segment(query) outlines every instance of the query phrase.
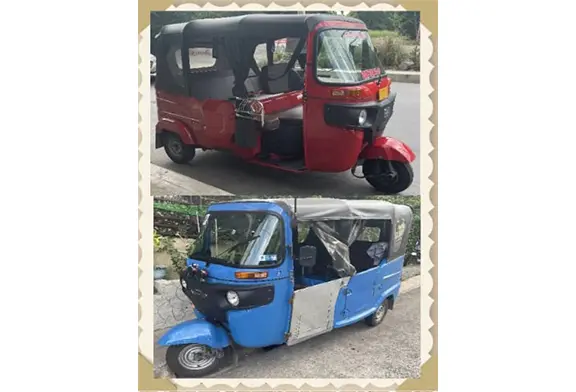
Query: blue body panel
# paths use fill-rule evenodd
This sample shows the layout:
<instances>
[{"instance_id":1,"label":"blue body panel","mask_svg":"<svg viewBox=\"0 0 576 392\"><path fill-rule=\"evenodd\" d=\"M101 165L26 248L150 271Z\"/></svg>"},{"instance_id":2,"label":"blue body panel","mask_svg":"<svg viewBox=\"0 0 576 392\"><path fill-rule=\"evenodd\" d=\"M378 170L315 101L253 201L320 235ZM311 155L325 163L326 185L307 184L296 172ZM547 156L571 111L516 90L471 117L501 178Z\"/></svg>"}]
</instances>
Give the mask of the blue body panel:
<instances>
[{"instance_id":1,"label":"blue body panel","mask_svg":"<svg viewBox=\"0 0 576 392\"><path fill-rule=\"evenodd\" d=\"M203 319L196 319L184 322L175 326L162 336L158 343L163 346L167 346L194 343L203 344L215 348L223 348L229 346L230 344L228 336L225 330Z\"/></svg>"},{"instance_id":2,"label":"blue body panel","mask_svg":"<svg viewBox=\"0 0 576 392\"><path fill-rule=\"evenodd\" d=\"M376 267L352 276L347 286L340 291L337 301L335 311L334 328L339 328L344 327L362 320L375 312L378 307L386 298L391 297L395 299L399 293L404 255L389 262L385 259Z\"/></svg>"},{"instance_id":3,"label":"blue body panel","mask_svg":"<svg viewBox=\"0 0 576 392\"><path fill-rule=\"evenodd\" d=\"M271 268L251 268L247 269L212 263L191 259L187 259L187 265L196 264L208 271L207 283L224 283L232 285L274 285L274 299L270 304L246 310L232 310L227 312L227 325L234 341L238 344L245 347L262 347L284 343L289 327L292 308L289 302L294 290L294 284L291 278L293 267L292 255L286 250L283 262L279 266ZM275 204L263 202L253 203L235 203L217 204L210 207L207 212L226 211L266 211L278 214L282 217L285 245L292 245L292 230L290 224L291 218L282 208ZM268 279L240 280L234 277L237 271L268 271Z\"/></svg>"}]
</instances>

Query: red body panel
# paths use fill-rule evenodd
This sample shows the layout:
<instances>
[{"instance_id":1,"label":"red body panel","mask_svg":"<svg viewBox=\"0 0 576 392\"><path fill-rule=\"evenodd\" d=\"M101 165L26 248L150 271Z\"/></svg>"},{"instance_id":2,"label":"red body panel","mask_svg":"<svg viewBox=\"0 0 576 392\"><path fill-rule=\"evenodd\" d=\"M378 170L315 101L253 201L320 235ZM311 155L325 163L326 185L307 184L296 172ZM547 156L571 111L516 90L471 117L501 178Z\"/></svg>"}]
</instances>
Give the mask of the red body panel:
<instances>
[{"instance_id":1,"label":"red body panel","mask_svg":"<svg viewBox=\"0 0 576 392\"><path fill-rule=\"evenodd\" d=\"M173 118L161 117L156 125L156 132L159 133L166 131L172 132L178 134L182 140L185 144L196 145L197 143L191 131L188 127L183 121L172 119Z\"/></svg>"},{"instance_id":2,"label":"red body panel","mask_svg":"<svg viewBox=\"0 0 576 392\"><path fill-rule=\"evenodd\" d=\"M375 140L373 144L365 148L360 155L360 159L380 159L393 161L397 161L405 163L412 163L415 159L415 154L406 144L396 139L387 137L380 137Z\"/></svg>"},{"instance_id":3,"label":"red body panel","mask_svg":"<svg viewBox=\"0 0 576 392\"><path fill-rule=\"evenodd\" d=\"M232 142L235 129L235 111L233 102L218 100L209 100L201 101L195 98L170 94L157 90L157 97L158 117L163 120L156 127L156 132L161 132L165 129L179 133L183 141L187 143L186 136L183 128L171 129L164 128L164 124L171 120L183 124L191 135L191 139L196 142L192 143L201 149L230 150L237 155L246 159L250 158L257 154L259 149L240 148Z\"/></svg>"}]
</instances>

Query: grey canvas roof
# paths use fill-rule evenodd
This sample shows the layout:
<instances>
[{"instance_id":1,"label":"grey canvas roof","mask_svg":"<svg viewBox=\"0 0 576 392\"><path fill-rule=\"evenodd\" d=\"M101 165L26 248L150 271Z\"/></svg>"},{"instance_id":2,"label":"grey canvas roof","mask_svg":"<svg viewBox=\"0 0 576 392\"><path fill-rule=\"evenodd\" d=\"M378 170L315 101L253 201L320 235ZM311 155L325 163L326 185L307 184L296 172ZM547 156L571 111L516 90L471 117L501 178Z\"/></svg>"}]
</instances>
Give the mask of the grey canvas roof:
<instances>
[{"instance_id":1,"label":"grey canvas roof","mask_svg":"<svg viewBox=\"0 0 576 392\"><path fill-rule=\"evenodd\" d=\"M298 221L313 221L351 219L373 220L390 219L397 215L413 214L411 208L407 206L390 203L382 200L352 199L316 198L296 198L287 198L285 199L262 199L240 200L235 202L262 201L282 203L286 205L294 212L296 202L296 213Z\"/></svg>"}]
</instances>

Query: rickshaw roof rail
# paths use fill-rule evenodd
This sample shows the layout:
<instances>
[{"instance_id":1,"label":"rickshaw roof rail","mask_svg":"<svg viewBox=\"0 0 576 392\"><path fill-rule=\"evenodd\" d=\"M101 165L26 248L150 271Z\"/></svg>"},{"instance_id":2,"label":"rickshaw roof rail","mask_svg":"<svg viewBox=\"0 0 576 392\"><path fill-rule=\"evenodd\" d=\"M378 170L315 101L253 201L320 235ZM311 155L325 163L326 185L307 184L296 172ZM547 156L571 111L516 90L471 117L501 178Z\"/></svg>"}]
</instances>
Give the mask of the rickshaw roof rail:
<instances>
[{"instance_id":1,"label":"rickshaw roof rail","mask_svg":"<svg viewBox=\"0 0 576 392\"><path fill-rule=\"evenodd\" d=\"M259 36L272 37L301 36L303 32L311 31L317 24L326 21L336 21L360 24L365 24L360 20L349 17L325 14L251 14L238 16L208 19L198 19L187 22L163 26L158 37L172 38L183 36L188 40L200 38L231 36Z\"/></svg>"},{"instance_id":2,"label":"rickshaw roof rail","mask_svg":"<svg viewBox=\"0 0 576 392\"><path fill-rule=\"evenodd\" d=\"M373 220L393 219L394 216L401 215L412 215L412 210L409 206L390 203L382 200L358 199L311 198L297 198L295 203L294 197L284 199L251 199L231 201L217 204L240 203L261 202L265 202L283 205L288 207L293 214L296 208L296 217L297 221L317 221L340 220L352 219Z\"/></svg>"}]
</instances>

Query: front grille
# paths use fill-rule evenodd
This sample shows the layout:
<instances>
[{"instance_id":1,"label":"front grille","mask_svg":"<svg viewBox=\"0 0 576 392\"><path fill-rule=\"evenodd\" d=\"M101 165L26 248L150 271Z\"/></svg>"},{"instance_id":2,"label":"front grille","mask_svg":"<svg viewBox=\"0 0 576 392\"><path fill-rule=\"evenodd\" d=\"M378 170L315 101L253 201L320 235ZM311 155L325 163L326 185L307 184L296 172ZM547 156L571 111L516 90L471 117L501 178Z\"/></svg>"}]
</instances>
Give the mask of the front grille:
<instances>
[{"instance_id":1,"label":"front grille","mask_svg":"<svg viewBox=\"0 0 576 392\"><path fill-rule=\"evenodd\" d=\"M376 122L377 126L377 130L378 132L382 132L385 128L389 121L392 116L394 108L394 103L391 103L391 104L381 109L378 113Z\"/></svg>"}]
</instances>

